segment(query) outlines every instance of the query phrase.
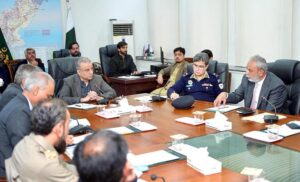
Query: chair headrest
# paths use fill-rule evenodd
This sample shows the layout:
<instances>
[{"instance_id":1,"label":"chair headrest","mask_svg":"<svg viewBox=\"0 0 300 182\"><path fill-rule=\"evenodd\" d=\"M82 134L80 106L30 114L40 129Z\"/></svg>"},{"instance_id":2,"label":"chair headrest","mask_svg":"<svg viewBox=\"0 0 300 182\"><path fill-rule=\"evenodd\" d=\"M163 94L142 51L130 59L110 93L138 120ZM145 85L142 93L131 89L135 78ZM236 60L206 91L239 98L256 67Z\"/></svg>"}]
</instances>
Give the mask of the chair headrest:
<instances>
[{"instance_id":1,"label":"chair headrest","mask_svg":"<svg viewBox=\"0 0 300 182\"><path fill-rule=\"evenodd\" d=\"M272 63L268 63L268 71L272 72L273 73L281 79L285 84L289 84L294 82L294 71L296 66L299 62L299 61L287 59L279 59Z\"/></svg>"},{"instance_id":2,"label":"chair headrest","mask_svg":"<svg viewBox=\"0 0 300 182\"><path fill-rule=\"evenodd\" d=\"M182 96L176 99L172 102L172 106L176 108L177 109L187 109L191 108L195 100L193 96L187 95L186 96Z\"/></svg>"},{"instance_id":3,"label":"chair headrest","mask_svg":"<svg viewBox=\"0 0 300 182\"><path fill-rule=\"evenodd\" d=\"M106 47L107 51L107 55L108 57L112 57L118 53L117 45L115 44L111 44L113 45L107 45Z\"/></svg>"}]
</instances>

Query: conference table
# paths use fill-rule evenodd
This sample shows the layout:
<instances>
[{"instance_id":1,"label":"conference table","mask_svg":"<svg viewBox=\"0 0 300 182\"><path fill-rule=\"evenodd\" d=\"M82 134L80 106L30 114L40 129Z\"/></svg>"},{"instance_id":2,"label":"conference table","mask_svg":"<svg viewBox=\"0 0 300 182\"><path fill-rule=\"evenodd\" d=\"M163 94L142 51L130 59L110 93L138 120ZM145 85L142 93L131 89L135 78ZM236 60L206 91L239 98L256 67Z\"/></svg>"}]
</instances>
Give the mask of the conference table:
<instances>
[{"instance_id":1,"label":"conference table","mask_svg":"<svg viewBox=\"0 0 300 182\"><path fill-rule=\"evenodd\" d=\"M259 161L263 167L270 164L271 168L265 167L265 173L268 180L270 174L279 176L271 180L273 181L299 181L300 176L300 134L293 135L271 144L264 143L248 140L242 136L243 133L255 130L263 130L267 125L259 123L241 120L241 116L234 111L224 113L232 123L232 130L223 132L210 128L203 124L196 126L180 123L175 121L176 118L185 117L193 117L192 113L195 111L204 110L210 107L213 107L213 103L201 101L196 101L191 109L183 110L179 110L172 107L170 99L162 102L155 102L147 103L147 106L152 108L154 111L142 113L142 120L156 126L157 130L124 135L124 137L128 143L130 151L136 154L141 154L158 150L166 150L170 145L171 140L170 135L179 134L187 135L191 141L198 139L198 145L209 145L208 149L214 148L209 152L222 154L227 153L219 160L225 160L222 164L222 172L215 174L205 176L187 165L186 160L177 160L172 162L168 162L151 167L140 177L151 182L151 174L164 177L168 181L228 181L233 182L248 181L248 176L240 174L241 170L241 164L244 167L259 167L260 165L250 161ZM105 119L95 115L97 109L86 110L70 109L72 117L87 118L90 122L92 128L96 130L129 125L130 120L129 115L122 115L121 117L112 119ZM127 96L130 105L141 105L141 103L133 98L144 95L144 94L133 95ZM283 124L289 121L299 119L299 116L285 115L287 118L279 120L278 124ZM208 112L203 116L207 119L214 117L214 112ZM221 136L221 140L217 141L218 136ZM265 111L256 111L257 114ZM234 166L232 168L225 166ZM214 143L218 145L212 145Z\"/></svg>"}]
</instances>

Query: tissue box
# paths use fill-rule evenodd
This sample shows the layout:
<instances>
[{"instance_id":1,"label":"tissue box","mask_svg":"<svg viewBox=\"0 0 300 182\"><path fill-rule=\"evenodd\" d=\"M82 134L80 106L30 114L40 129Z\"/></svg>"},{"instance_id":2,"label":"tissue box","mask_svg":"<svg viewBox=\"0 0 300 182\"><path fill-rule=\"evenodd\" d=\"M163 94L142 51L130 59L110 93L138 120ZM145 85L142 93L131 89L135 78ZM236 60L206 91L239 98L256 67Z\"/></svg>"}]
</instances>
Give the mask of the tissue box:
<instances>
[{"instance_id":1,"label":"tissue box","mask_svg":"<svg viewBox=\"0 0 300 182\"><path fill-rule=\"evenodd\" d=\"M215 159L208 156L203 157L187 156L187 164L191 167L197 171L203 173L201 174L208 175L218 173L220 173L222 169L222 163L219 161Z\"/></svg>"},{"instance_id":2,"label":"tissue box","mask_svg":"<svg viewBox=\"0 0 300 182\"><path fill-rule=\"evenodd\" d=\"M205 121L206 125L209 127L216 129L220 131L231 130L232 128L232 123L228 121L220 121L213 119L209 119Z\"/></svg>"}]
</instances>

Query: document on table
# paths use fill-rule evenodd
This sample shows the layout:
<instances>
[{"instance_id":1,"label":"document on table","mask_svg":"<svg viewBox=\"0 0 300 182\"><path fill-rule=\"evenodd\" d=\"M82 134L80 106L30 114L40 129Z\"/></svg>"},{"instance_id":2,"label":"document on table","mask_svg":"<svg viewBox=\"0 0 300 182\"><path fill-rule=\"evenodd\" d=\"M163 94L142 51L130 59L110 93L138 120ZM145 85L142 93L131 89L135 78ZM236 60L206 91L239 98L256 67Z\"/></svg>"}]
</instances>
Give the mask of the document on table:
<instances>
[{"instance_id":1,"label":"document on table","mask_svg":"<svg viewBox=\"0 0 300 182\"><path fill-rule=\"evenodd\" d=\"M157 151L151 152L143 154L137 155L136 156L136 161L139 161L140 165L152 165L160 163L174 160L179 159L179 157L172 154L164 150L159 150Z\"/></svg>"},{"instance_id":2,"label":"document on table","mask_svg":"<svg viewBox=\"0 0 300 182\"><path fill-rule=\"evenodd\" d=\"M190 117L183 117L175 119L175 121L191 125L198 125L203 124L206 122L204 121L205 120L201 121L198 119L197 119Z\"/></svg>"},{"instance_id":3,"label":"document on table","mask_svg":"<svg viewBox=\"0 0 300 182\"><path fill-rule=\"evenodd\" d=\"M282 136L278 136L278 135L275 137L274 138L270 137L270 134L266 132L262 131L249 131L251 132L244 133L243 136L257 140L270 143L273 142L283 139L283 137Z\"/></svg>"},{"instance_id":4,"label":"document on table","mask_svg":"<svg viewBox=\"0 0 300 182\"><path fill-rule=\"evenodd\" d=\"M300 133L300 129L292 129L288 126L286 124L282 124L284 125L278 126L277 128L273 128L267 129L271 132L279 135L285 137L299 133ZM288 122L291 123L293 122Z\"/></svg>"},{"instance_id":5,"label":"document on table","mask_svg":"<svg viewBox=\"0 0 300 182\"><path fill-rule=\"evenodd\" d=\"M145 96L135 97L134 99L139 101L142 102L151 102L152 100L152 96L151 95L147 95Z\"/></svg>"},{"instance_id":6,"label":"document on table","mask_svg":"<svg viewBox=\"0 0 300 182\"><path fill-rule=\"evenodd\" d=\"M69 108L82 109L84 110L96 108L97 106L98 105L83 103L77 103L79 104L68 105Z\"/></svg>"},{"instance_id":7,"label":"document on table","mask_svg":"<svg viewBox=\"0 0 300 182\"><path fill-rule=\"evenodd\" d=\"M157 128L157 127L149 123L145 122L135 122L137 123L133 123L129 125L141 131L147 131L156 130Z\"/></svg>"},{"instance_id":8,"label":"document on table","mask_svg":"<svg viewBox=\"0 0 300 182\"><path fill-rule=\"evenodd\" d=\"M214 112L218 111L223 113L231 111L236 109L242 106L234 105L222 105L218 107L212 107L204 110Z\"/></svg>"},{"instance_id":9,"label":"document on table","mask_svg":"<svg viewBox=\"0 0 300 182\"><path fill-rule=\"evenodd\" d=\"M70 119L69 128L70 129L78 125L89 126L90 126L90 122L85 118L81 118L83 119Z\"/></svg>"},{"instance_id":10,"label":"document on table","mask_svg":"<svg viewBox=\"0 0 300 182\"><path fill-rule=\"evenodd\" d=\"M120 76L117 78L128 79L137 79L142 77L139 76Z\"/></svg>"},{"instance_id":11,"label":"document on table","mask_svg":"<svg viewBox=\"0 0 300 182\"><path fill-rule=\"evenodd\" d=\"M134 133L134 131L124 126L121 127L109 128L106 130L110 130L122 135L133 133Z\"/></svg>"},{"instance_id":12,"label":"document on table","mask_svg":"<svg viewBox=\"0 0 300 182\"><path fill-rule=\"evenodd\" d=\"M244 117L243 116L242 120L246 120L253 121L259 123L264 123L264 116L267 115L273 115L270 113L265 113L267 112L255 115ZM280 115L277 114L277 115L279 119L283 119L287 117L286 116Z\"/></svg>"}]
</instances>

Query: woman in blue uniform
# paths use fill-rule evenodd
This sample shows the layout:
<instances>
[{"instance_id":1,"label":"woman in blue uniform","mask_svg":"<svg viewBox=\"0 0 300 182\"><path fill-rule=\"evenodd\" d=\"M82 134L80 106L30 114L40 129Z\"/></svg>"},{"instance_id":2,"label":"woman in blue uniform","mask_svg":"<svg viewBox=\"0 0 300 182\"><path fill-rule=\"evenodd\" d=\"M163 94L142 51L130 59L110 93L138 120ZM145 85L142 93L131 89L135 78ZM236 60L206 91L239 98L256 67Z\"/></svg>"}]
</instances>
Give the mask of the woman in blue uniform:
<instances>
[{"instance_id":1,"label":"woman in blue uniform","mask_svg":"<svg viewBox=\"0 0 300 182\"><path fill-rule=\"evenodd\" d=\"M189 74L184 76L179 80L171 87L169 89L167 93L168 97L172 99L173 100L177 99L180 95L191 95L197 100L201 100L206 101L213 102L218 95L223 91L223 85L215 74L208 73L206 70L207 70L209 62L209 58L207 54L205 53L199 53L194 56L193 61L193 72L195 73Z\"/></svg>"}]
</instances>

